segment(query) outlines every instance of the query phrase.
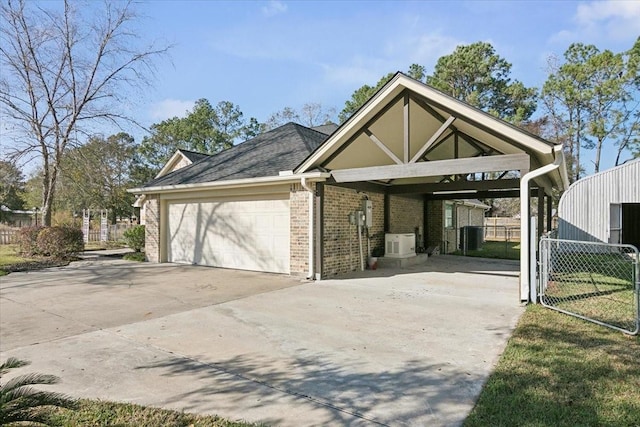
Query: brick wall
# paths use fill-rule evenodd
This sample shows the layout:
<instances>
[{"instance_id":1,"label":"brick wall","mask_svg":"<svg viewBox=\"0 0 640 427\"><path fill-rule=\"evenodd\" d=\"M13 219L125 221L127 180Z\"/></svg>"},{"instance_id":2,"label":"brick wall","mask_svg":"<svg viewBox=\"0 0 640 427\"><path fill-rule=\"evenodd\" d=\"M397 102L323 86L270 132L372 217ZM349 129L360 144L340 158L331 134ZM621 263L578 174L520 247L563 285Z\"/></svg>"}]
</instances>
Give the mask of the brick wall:
<instances>
[{"instance_id":1,"label":"brick wall","mask_svg":"<svg viewBox=\"0 0 640 427\"><path fill-rule=\"evenodd\" d=\"M443 230L444 222L444 212L443 201L437 200L427 200L427 228L426 233L427 247L440 246L442 251Z\"/></svg>"},{"instance_id":2,"label":"brick wall","mask_svg":"<svg viewBox=\"0 0 640 427\"><path fill-rule=\"evenodd\" d=\"M396 196L391 195L389 202L390 204L389 233L415 233L417 228L422 228L424 224L424 202L422 198L418 199Z\"/></svg>"},{"instance_id":3,"label":"brick wall","mask_svg":"<svg viewBox=\"0 0 640 427\"><path fill-rule=\"evenodd\" d=\"M308 262L309 237L308 232L309 219L308 204L309 192L303 188L300 184L292 184L290 191L290 274L296 276L307 276L309 267Z\"/></svg>"},{"instance_id":4,"label":"brick wall","mask_svg":"<svg viewBox=\"0 0 640 427\"><path fill-rule=\"evenodd\" d=\"M324 252L322 277L330 277L360 269L360 259L357 226L349 224L348 214L361 209L364 194L358 194L356 190L327 185L324 188L323 214L324 218L324 234L323 238ZM384 246L384 194L366 192L372 202L373 214L373 224L369 231L371 238L371 249ZM366 263L367 238L363 233L363 254Z\"/></svg>"},{"instance_id":5,"label":"brick wall","mask_svg":"<svg viewBox=\"0 0 640 427\"><path fill-rule=\"evenodd\" d=\"M158 196L148 195L145 204L145 253L148 261L157 263L160 262L160 201Z\"/></svg>"}]
</instances>

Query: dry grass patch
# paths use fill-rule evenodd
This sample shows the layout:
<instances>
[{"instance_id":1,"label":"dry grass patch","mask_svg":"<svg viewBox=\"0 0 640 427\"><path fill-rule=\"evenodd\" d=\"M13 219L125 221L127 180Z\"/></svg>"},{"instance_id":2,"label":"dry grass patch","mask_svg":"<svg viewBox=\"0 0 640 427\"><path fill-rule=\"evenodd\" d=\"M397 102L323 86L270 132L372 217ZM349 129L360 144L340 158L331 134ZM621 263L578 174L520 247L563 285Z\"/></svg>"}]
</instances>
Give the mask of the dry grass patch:
<instances>
[{"instance_id":1,"label":"dry grass patch","mask_svg":"<svg viewBox=\"0 0 640 427\"><path fill-rule=\"evenodd\" d=\"M51 425L58 426L110 426L163 427L245 427L259 426L257 424L252 424L239 421L231 421L215 416L202 416L175 411L141 406L132 404L108 402L96 400L80 400L75 410L58 409L51 416Z\"/></svg>"}]
</instances>

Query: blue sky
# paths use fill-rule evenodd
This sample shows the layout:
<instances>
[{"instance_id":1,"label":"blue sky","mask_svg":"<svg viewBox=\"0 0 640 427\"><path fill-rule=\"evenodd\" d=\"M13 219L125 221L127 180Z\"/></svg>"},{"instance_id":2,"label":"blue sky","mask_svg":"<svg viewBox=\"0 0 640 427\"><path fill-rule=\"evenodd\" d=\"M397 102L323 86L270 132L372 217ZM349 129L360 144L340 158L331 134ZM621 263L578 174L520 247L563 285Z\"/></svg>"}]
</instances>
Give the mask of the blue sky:
<instances>
[{"instance_id":1,"label":"blue sky","mask_svg":"<svg viewBox=\"0 0 640 427\"><path fill-rule=\"evenodd\" d=\"M571 42L593 43L599 48L617 52L629 49L640 32L640 1L352 1L275 1L152 1L141 5L140 12L147 17L143 22L144 37L174 44L170 60L159 64L155 89L137 106L136 115L145 126L176 115L183 115L196 99L207 97L213 104L224 99L238 104L245 115L263 121L272 113L286 106L297 108L307 102L318 102L339 112L353 91L364 84L374 84L385 73L407 69L411 63L423 64L430 73L439 57L452 52L456 45L484 41L492 43L498 53L513 64L512 77L530 86L541 87L546 77L545 66L550 55L561 56Z\"/></svg>"},{"instance_id":2,"label":"blue sky","mask_svg":"<svg viewBox=\"0 0 640 427\"><path fill-rule=\"evenodd\" d=\"M170 57L159 62L153 89L124 107L145 127L171 117L184 115L197 99L206 98L214 104L225 99L239 105L245 116L265 121L270 114L286 106L297 108L308 102L318 102L339 112L353 91L364 84L375 84L385 73L407 69L412 62L424 65L430 74L438 57L451 53L457 45L483 41L491 42L498 53L513 64L512 78L523 81L525 85L540 87L546 78L545 67L549 55L561 56L571 42L593 43L599 48L618 52L629 49L640 32L640 1L318 1L172 1L150 0L136 5L144 19L140 22L139 34L142 40L174 44ZM145 134L138 129L126 129L139 141ZM105 129L104 133L119 131Z\"/></svg>"},{"instance_id":3,"label":"blue sky","mask_svg":"<svg viewBox=\"0 0 640 427\"><path fill-rule=\"evenodd\" d=\"M265 120L269 114L286 106L298 107L307 102L318 102L340 110L353 91L365 83L373 84L387 72L407 69L412 62L425 65L429 73L439 57L449 53L459 44L466 44L481 40L491 42L499 53L513 64L512 76L531 86L540 86L546 77L545 67L548 56L554 54L561 56L571 42L578 41L617 51L629 49L640 32L640 2L502 1L475 1L461 2L439 1L406 2L278 1L255 2L183 1L152 1L141 5L140 11L146 16L143 29L145 38L153 38L174 44L170 60L160 64L154 90L139 108L138 117L146 124L182 113L198 98L206 98L213 102L228 100L238 104L246 115Z\"/></svg>"}]
</instances>

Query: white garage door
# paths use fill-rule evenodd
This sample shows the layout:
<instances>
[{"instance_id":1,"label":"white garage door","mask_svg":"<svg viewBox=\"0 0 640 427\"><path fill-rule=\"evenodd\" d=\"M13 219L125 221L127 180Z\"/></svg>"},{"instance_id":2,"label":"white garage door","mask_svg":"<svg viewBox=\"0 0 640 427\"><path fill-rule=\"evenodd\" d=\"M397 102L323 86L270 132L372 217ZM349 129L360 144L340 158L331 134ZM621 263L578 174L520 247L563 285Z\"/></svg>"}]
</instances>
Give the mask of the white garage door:
<instances>
[{"instance_id":1,"label":"white garage door","mask_svg":"<svg viewBox=\"0 0 640 427\"><path fill-rule=\"evenodd\" d=\"M176 262L248 270L282 273L290 273L289 257L290 253L289 240L289 198L277 200L245 200L206 202L172 203L168 204L168 262Z\"/></svg>"}]
</instances>

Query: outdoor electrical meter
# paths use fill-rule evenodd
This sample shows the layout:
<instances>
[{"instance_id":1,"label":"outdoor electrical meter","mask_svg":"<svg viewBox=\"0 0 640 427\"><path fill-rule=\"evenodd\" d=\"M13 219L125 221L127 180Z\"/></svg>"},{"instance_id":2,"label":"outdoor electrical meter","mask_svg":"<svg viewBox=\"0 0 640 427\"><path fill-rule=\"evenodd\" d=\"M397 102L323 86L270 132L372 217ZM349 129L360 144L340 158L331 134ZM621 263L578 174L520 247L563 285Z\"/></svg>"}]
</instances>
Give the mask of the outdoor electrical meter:
<instances>
[{"instance_id":1,"label":"outdoor electrical meter","mask_svg":"<svg viewBox=\"0 0 640 427\"><path fill-rule=\"evenodd\" d=\"M354 225L356 225L356 216L355 212L352 212L348 214L349 224Z\"/></svg>"},{"instance_id":2,"label":"outdoor electrical meter","mask_svg":"<svg viewBox=\"0 0 640 427\"><path fill-rule=\"evenodd\" d=\"M373 201L366 199L368 200L363 200L362 207L365 216L365 220L364 224L367 228L371 228L373 224L372 202Z\"/></svg>"}]
</instances>

